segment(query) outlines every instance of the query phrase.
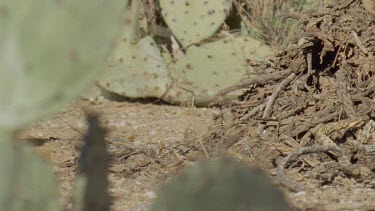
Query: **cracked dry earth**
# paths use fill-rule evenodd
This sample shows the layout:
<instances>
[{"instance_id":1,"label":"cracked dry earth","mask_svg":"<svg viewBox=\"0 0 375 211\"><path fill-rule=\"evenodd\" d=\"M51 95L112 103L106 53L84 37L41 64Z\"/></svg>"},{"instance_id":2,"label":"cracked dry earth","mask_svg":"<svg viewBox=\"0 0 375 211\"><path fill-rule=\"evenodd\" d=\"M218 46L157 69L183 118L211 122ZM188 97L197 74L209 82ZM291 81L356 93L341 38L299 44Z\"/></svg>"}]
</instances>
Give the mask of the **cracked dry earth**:
<instances>
[{"instance_id":1,"label":"cracked dry earth","mask_svg":"<svg viewBox=\"0 0 375 211\"><path fill-rule=\"evenodd\" d=\"M61 199L68 211L72 206L69 199L72 191L72 184L75 176L77 149L82 140L81 135L87 129L83 109L97 111L101 116L101 124L109 130L107 138L109 142L108 149L113 157L111 164L109 177L110 183L110 193L113 198L113 210L146 210L155 197L158 189L162 184L184 167L188 166L193 162L203 158L203 153L194 146L199 146L198 142L213 124L212 116L218 113L216 109L204 108L190 108L174 106L123 102L108 102L93 104L88 102L80 101L66 109L56 116L44 121L35 124L21 135L24 139L30 139L35 146L36 151L52 164L58 178L61 192ZM375 193L374 189L357 185L353 182L343 179L340 185L314 188L313 183L307 191L295 193L284 190L288 199L297 210L375 210ZM244 157L236 153L236 148L242 145L240 144L228 150L229 154L241 160L247 161Z\"/></svg>"}]
</instances>

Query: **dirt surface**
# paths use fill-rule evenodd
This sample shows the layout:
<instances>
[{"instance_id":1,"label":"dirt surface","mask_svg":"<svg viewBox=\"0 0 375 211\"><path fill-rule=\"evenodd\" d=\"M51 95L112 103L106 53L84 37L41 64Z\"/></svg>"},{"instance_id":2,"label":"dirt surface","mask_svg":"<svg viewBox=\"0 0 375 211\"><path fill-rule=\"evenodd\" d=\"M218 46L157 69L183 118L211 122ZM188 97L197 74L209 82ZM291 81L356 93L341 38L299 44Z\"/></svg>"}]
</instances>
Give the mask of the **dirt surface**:
<instances>
[{"instance_id":1,"label":"dirt surface","mask_svg":"<svg viewBox=\"0 0 375 211\"><path fill-rule=\"evenodd\" d=\"M108 102L96 105L86 102L80 102L52 118L36 124L28 130L24 132L22 136L31 140L36 146L36 150L52 164L58 177L61 189L62 201L68 209L72 206L69 199L72 190L74 177L76 176L77 160L78 153L76 149L81 145L82 135L86 129L86 121L83 109L96 111L102 115L101 120L102 125L109 130L108 138L109 142L108 148L114 158L111 163L109 179L110 183L110 193L113 198L113 210L142 210L147 208L156 196L158 188L172 176L176 174L179 170L204 157L202 150L190 147L199 145L198 141L206 134L213 125L213 117L218 114L218 110L203 108L191 108L163 105L146 104L122 102ZM341 178L337 180L335 184L322 187L318 184L306 182L310 190L297 193L290 192L286 189L283 189L293 206L302 210L332 210L353 209L364 210L375 209L375 190L365 185L356 184L355 180ZM249 149L249 145L243 141L230 148L228 153L239 160L243 160L250 165L255 165L244 152ZM275 171L270 170L270 174L275 176ZM157 150L159 154L151 154ZM304 179L296 176L299 181ZM141 149L143 153L138 153Z\"/></svg>"},{"instance_id":2,"label":"dirt surface","mask_svg":"<svg viewBox=\"0 0 375 211\"><path fill-rule=\"evenodd\" d=\"M31 139L36 146L36 150L51 162L59 179L62 192L62 199L69 209L69 198L72 191L72 183L76 174L78 149L82 142L82 135L86 130L86 121L83 109L95 111L101 115L101 123L109 131L107 139L109 141L108 149L112 156L109 179L110 183L110 193L114 198L113 210L137 210L136 208L147 207L154 198L159 185L178 170L202 156L197 153L190 153L190 157L184 156L195 147L198 139L205 133L212 122L213 109L201 108L188 108L164 105L145 104L121 102L108 102L96 105L86 102L79 102L55 117L34 125L22 134L23 138Z\"/></svg>"}]
</instances>

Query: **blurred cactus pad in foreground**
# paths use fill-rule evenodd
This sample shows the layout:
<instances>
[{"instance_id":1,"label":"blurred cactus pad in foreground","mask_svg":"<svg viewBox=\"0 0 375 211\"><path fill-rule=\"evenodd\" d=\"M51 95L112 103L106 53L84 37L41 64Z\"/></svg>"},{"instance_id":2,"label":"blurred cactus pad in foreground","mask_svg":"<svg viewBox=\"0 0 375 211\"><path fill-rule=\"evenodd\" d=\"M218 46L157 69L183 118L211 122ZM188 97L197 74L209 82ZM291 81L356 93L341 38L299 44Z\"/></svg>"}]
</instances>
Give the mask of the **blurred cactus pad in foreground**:
<instances>
[{"instance_id":1,"label":"blurred cactus pad in foreground","mask_svg":"<svg viewBox=\"0 0 375 211\"><path fill-rule=\"evenodd\" d=\"M154 211L190 211L194 210L201 211L226 211L230 210L237 211L272 211L276 210L283 211L290 210L289 206L285 200L283 194L271 183L269 178L264 173L258 169L249 168L245 165L228 158L221 158L217 160L205 161L185 170L183 173L175 178L161 190L159 197L156 200L152 209Z\"/></svg>"},{"instance_id":2,"label":"blurred cactus pad in foreground","mask_svg":"<svg viewBox=\"0 0 375 211\"><path fill-rule=\"evenodd\" d=\"M104 67L105 61L111 49L111 44L117 36L120 29L125 1L116 0L112 1L92 0L62 0L58 1L48 0L2 0L0 4L0 145L0 169L1 173L0 188L0 210L9 211L51 211L62 210L59 201L55 176L52 167L43 160L28 146L24 143L18 143L15 139L16 132L49 115L58 111L82 92Z\"/></svg>"},{"instance_id":3,"label":"blurred cactus pad in foreground","mask_svg":"<svg viewBox=\"0 0 375 211\"><path fill-rule=\"evenodd\" d=\"M81 1L65 0L58 1L44 0L2 0L0 6L0 130L13 130L28 124L62 108L68 102L78 95L97 77L97 73L104 68L105 60L111 50L111 44L117 37L121 23L120 15L123 11L124 1L115 0L110 2L99 0L85 0Z\"/></svg>"}]
</instances>

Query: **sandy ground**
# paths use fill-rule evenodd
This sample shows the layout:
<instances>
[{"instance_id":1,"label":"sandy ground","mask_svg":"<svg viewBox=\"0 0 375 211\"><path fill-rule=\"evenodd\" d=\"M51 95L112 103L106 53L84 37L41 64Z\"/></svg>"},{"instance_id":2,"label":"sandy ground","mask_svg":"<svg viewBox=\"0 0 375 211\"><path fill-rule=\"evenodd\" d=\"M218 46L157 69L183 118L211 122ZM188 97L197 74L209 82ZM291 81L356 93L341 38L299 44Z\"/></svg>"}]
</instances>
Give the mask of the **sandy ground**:
<instances>
[{"instance_id":1,"label":"sandy ground","mask_svg":"<svg viewBox=\"0 0 375 211\"><path fill-rule=\"evenodd\" d=\"M95 111L101 115L101 122L109 131L107 138L109 142L108 150L115 155L111 164L109 177L110 183L110 193L113 197L113 210L146 210L156 196L158 187L184 167L202 157L200 153L187 153L209 129L213 122L213 115L217 113L216 109L202 108L190 108L166 105L120 102L108 102L97 104L82 101L71 106L52 118L35 124L21 135L25 138L30 139L35 145L38 152L52 164L57 175L61 189L61 199L68 211L71 206L70 200L77 163L76 159L78 154L77 147L82 141L82 135L86 129L85 115L82 109ZM343 181L341 186L325 186L321 189L312 187L308 191L297 193L285 192L287 197L295 207L301 210L375 210L375 191L367 186L350 186L350 181ZM153 152L158 152L157 156L153 155Z\"/></svg>"}]
</instances>

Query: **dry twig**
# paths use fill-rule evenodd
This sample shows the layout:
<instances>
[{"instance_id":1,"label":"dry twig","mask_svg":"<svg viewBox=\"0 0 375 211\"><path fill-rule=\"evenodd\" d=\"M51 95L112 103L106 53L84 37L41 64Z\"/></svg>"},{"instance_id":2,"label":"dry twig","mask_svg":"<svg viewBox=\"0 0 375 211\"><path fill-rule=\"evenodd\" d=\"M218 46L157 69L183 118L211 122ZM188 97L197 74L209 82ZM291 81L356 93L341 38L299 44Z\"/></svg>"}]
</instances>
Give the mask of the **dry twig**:
<instances>
[{"instance_id":1,"label":"dry twig","mask_svg":"<svg viewBox=\"0 0 375 211\"><path fill-rule=\"evenodd\" d=\"M298 157L302 156L303 155L314 153L327 153L330 151L334 151L342 154L343 152L339 147L333 146L326 146L316 145L314 146L301 148L291 153L280 161L277 168L277 177L281 183L285 185L292 190L296 192L299 192L305 190L304 186L293 181L288 178L285 173L285 167L288 163L297 161Z\"/></svg>"}]
</instances>

